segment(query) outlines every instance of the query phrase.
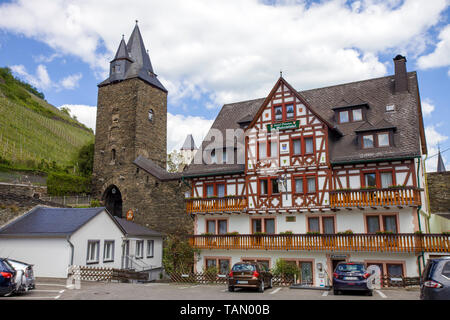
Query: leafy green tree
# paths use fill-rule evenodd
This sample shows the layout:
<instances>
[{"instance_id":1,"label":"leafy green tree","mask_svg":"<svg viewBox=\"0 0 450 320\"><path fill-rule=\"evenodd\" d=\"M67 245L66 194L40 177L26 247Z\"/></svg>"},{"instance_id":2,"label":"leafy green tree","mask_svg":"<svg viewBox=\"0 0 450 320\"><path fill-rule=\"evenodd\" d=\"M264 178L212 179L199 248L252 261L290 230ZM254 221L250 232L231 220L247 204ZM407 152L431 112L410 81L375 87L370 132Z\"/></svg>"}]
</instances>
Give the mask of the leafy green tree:
<instances>
[{"instance_id":1,"label":"leafy green tree","mask_svg":"<svg viewBox=\"0 0 450 320\"><path fill-rule=\"evenodd\" d=\"M180 235L172 234L166 239L163 251L163 261L162 261L165 271L169 274L176 272L187 273L191 272L195 263L195 259L200 256L200 250L192 247L190 245L186 238Z\"/></svg>"},{"instance_id":2,"label":"leafy green tree","mask_svg":"<svg viewBox=\"0 0 450 320\"><path fill-rule=\"evenodd\" d=\"M91 175L93 171L94 151L94 142L89 142L80 149L76 157L75 161L78 165L80 175L87 177Z\"/></svg>"}]
</instances>

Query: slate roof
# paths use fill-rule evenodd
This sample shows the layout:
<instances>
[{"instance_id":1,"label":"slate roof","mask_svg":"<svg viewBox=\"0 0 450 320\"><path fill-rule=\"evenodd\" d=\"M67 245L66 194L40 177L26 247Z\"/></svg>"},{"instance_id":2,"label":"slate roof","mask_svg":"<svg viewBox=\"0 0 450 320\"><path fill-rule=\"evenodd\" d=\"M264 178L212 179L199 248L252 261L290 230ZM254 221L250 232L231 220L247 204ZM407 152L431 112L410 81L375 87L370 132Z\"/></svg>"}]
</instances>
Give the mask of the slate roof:
<instances>
[{"instance_id":1,"label":"slate roof","mask_svg":"<svg viewBox=\"0 0 450 320\"><path fill-rule=\"evenodd\" d=\"M162 237L163 235L162 233L148 229L148 228L142 226L135 223L122 218L114 217L115 219L123 229L125 232L127 236L149 236Z\"/></svg>"},{"instance_id":2,"label":"slate roof","mask_svg":"<svg viewBox=\"0 0 450 320\"><path fill-rule=\"evenodd\" d=\"M104 207L92 208L51 208L38 206L27 213L0 229L0 236L30 236L59 237L69 236L79 229L93 218L106 209Z\"/></svg>"},{"instance_id":3,"label":"slate roof","mask_svg":"<svg viewBox=\"0 0 450 320\"><path fill-rule=\"evenodd\" d=\"M196 150L197 148L194 141L192 134L188 134L184 142L182 148L181 146L181 150Z\"/></svg>"},{"instance_id":4,"label":"slate roof","mask_svg":"<svg viewBox=\"0 0 450 320\"><path fill-rule=\"evenodd\" d=\"M298 92L308 103L314 111L335 128L342 136L331 133L329 140L329 151L332 164L348 163L371 160L396 159L409 158L420 156L420 132L423 128L421 116L417 77L416 72L407 72L409 92L403 93L394 93L394 75ZM371 123L366 125L385 127L395 127L394 136L394 146L381 148L367 149L361 149L358 145L356 130L366 124L360 121L352 123L338 124L333 108L347 102L347 106L367 104L366 117ZM241 127L238 122L250 115L255 116L266 98L257 99L223 105L210 130L217 129L225 136L225 129L237 129ZM202 150L206 150L211 143L206 140L210 134L209 132L193 161L184 172L184 176L189 177L195 176L244 172L244 165L234 164L205 164L202 160ZM386 112L386 105L395 105L395 112ZM244 141L241 136L240 144ZM423 147L426 151L425 142Z\"/></svg>"},{"instance_id":5,"label":"slate roof","mask_svg":"<svg viewBox=\"0 0 450 320\"><path fill-rule=\"evenodd\" d=\"M137 156L139 157L135 159L133 163L140 168L149 173L161 181L165 181L176 180L180 179L183 175L180 173L170 173L168 172L153 161L142 156Z\"/></svg>"},{"instance_id":6,"label":"slate roof","mask_svg":"<svg viewBox=\"0 0 450 320\"><path fill-rule=\"evenodd\" d=\"M111 75L105 80L98 85L100 87L111 83L118 80L120 81L133 78L138 78L166 92L168 91L165 88L157 78L157 75L154 73L148 52L147 52L137 23L127 43L124 48L124 40L122 39L115 57L119 57L123 58L128 55L132 62L126 71L125 75L120 79L116 79L115 75ZM126 49L127 53L123 52L125 47ZM115 58L112 62L116 60Z\"/></svg>"}]
</instances>

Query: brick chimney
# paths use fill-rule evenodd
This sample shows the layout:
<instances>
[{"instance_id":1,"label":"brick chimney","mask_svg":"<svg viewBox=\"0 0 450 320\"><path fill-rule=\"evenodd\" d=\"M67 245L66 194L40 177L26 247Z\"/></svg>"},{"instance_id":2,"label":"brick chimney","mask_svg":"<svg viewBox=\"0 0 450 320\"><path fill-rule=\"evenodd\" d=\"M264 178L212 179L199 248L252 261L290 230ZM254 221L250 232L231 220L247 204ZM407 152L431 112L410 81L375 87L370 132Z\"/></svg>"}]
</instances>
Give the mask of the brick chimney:
<instances>
[{"instance_id":1,"label":"brick chimney","mask_svg":"<svg viewBox=\"0 0 450 320\"><path fill-rule=\"evenodd\" d=\"M408 82L406 66L406 61L407 63L406 57L405 57L401 55L397 55L394 59L395 71L394 80L395 78L395 93L401 93L407 91L408 91Z\"/></svg>"}]
</instances>

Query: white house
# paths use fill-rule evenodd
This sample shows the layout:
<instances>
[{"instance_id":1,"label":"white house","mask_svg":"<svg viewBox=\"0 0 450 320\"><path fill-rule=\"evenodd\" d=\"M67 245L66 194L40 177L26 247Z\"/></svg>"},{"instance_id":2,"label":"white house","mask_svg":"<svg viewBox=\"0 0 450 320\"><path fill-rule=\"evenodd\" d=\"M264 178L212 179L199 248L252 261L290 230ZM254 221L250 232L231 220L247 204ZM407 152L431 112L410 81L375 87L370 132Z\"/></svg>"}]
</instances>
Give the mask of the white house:
<instances>
[{"instance_id":1,"label":"white house","mask_svg":"<svg viewBox=\"0 0 450 320\"><path fill-rule=\"evenodd\" d=\"M96 208L52 208L37 206L27 213L0 229L0 256L7 257L34 264L35 277L54 277L63 278L67 277L67 270L69 265L77 265L123 269L148 270L162 267L162 235L156 232L126 220L113 217L104 207Z\"/></svg>"}]
</instances>

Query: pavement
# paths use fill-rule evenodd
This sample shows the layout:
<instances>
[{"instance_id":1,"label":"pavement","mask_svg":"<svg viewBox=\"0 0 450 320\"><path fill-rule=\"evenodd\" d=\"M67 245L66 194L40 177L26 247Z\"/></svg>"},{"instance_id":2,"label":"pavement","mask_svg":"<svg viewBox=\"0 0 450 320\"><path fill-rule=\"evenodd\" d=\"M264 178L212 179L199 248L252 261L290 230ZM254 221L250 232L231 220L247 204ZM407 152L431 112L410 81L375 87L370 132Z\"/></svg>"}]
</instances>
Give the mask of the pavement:
<instances>
[{"instance_id":1,"label":"pavement","mask_svg":"<svg viewBox=\"0 0 450 320\"><path fill-rule=\"evenodd\" d=\"M0 299L17 300L116 300L120 299L127 300L376 300L419 300L419 288L383 288L379 290L374 290L373 296L367 296L363 294L350 292L335 296L332 291L321 290L293 289L286 287L276 287L268 289L261 293L251 289L237 289L233 292L228 292L226 285L207 285L160 283L128 283L106 282L94 282L82 281L79 289L66 286L66 279L42 279L36 280L36 289L30 291L23 294Z\"/></svg>"}]
</instances>

